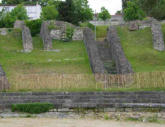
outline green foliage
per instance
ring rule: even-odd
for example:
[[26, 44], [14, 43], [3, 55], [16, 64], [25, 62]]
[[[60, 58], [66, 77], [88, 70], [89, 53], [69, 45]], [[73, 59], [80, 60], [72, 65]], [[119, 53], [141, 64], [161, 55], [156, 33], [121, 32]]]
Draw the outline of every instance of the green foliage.
[[48, 27], [49, 30], [51, 31], [51, 30], [56, 28], [55, 23], [51, 21]]
[[59, 14], [58, 19], [61, 20], [69, 22], [73, 24], [78, 25], [80, 21], [81, 22], [84, 22], [92, 19], [93, 17], [93, 13], [92, 9], [90, 9], [88, 5], [88, 1], [86, 0], [67, 0], [63, 2], [60, 2], [58, 8]]
[[69, 41], [72, 40], [73, 32], [74, 34], [74, 29], [71, 25], [67, 25], [66, 32], [66, 36]]
[[21, 3], [28, 4], [36, 4], [38, 0], [30, 0], [32, 1], [28, 0], [2, 0], [2, 4], [23, 4]]
[[53, 20], [57, 18], [58, 14], [58, 12], [55, 5], [52, 4], [51, 6], [50, 4], [42, 8], [41, 18], [44, 20]]
[[103, 8], [102, 6], [101, 11], [99, 14], [99, 18], [105, 21], [106, 20], [111, 18], [110, 14], [106, 8], [104, 6]]
[[124, 9], [124, 18], [126, 21], [139, 20], [143, 20], [141, 19], [145, 18], [145, 14], [141, 8], [139, 6], [136, 1], [128, 1], [127, 4], [127, 8]]
[[144, 11], [147, 15], [148, 16], [153, 17], [157, 19], [161, 19], [159, 20], [164, 19], [165, 19], [165, 12], [164, 14], [165, 10], [165, 0], [138, 0], [138, 3], [140, 6]]
[[12, 112], [18, 111], [19, 112], [23, 112], [27, 113], [36, 114], [47, 112], [55, 107], [54, 106], [54, 105], [50, 103], [29, 103], [25, 104], [13, 104], [12, 107]]
[[0, 27], [4, 27], [8, 28], [13, 27], [15, 21], [18, 20], [24, 20], [28, 19], [27, 13], [25, 7], [24, 9], [23, 5], [18, 5], [18, 6], [11, 11], [12, 12], [7, 12], [3, 9], [0, 13]]
[[40, 33], [40, 32], [42, 21], [41, 19], [37, 19], [35, 20], [28, 20], [27, 19], [26, 24], [30, 29], [32, 36], [34, 36]]
[[87, 27], [93, 30], [94, 31], [95, 30], [95, 26], [92, 24], [88, 22], [83, 22], [85, 23], [81, 23], [80, 26], [83, 27]]
[[27, 20], [28, 19], [27, 12], [23, 5], [21, 3], [20, 5], [16, 5], [18, 6], [16, 7], [12, 10], [10, 14], [11, 16], [12, 17], [16, 20]]

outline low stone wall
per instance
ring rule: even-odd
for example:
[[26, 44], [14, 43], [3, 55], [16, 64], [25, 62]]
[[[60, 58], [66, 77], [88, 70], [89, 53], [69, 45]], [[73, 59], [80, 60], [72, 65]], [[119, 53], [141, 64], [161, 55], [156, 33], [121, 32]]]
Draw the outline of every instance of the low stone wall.
[[133, 72], [132, 68], [125, 55], [120, 42], [120, 38], [118, 37], [116, 28], [113, 26], [109, 27], [109, 28], [107, 36], [107, 40], [109, 44], [111, 53], [112, 55], [112, 57], [116, 65], [116, 70], [118, 74], [124, 74], [131, 73]]
[[100, 58], [97, 46], [97, 44], [94, 38], [94, 35], [91, 29], [87, 28], [85, 28], [84, 31], [84, 41], [87, 51], [90, 62], [90, 63], [93, 73], [97, 73], [101, 74], [99, 73], [104, 73], [106, 72], [104, 68], [104, 65]]
[[99, 109], [110, 108], [108, 109], [114, 108], [118, 109], [118, 108], [122, 109], [129, 108], [136, 108], [134, 109], [143, 108], [158, 108], [165, 109], [165, 92], [79, 92], [75, 93], [69, 92], [57, 92], [59, 93], [54, 92], [38, 93], [28, 92], [30, 93], [0, 93], [0, 107], [3, 108], [8, 108], [13, 104], [27, 103], [36, 102], [49, 102], [54, 104], [56, 108], [60, 108], [58, 109], [65, 108], [101, 108]]
[[10, 85], [6, 77], [6, 75], [3, 69], [2, 68], [0, 64], [0, 91], [8, 90], [10, 86]]
[[48, 21], [43, 21], [41, 28], [40, 35], [43, 41], [44, 49], [45, 50], [51, 50], [52, 48], [52, 39], [50, 35], [50, 30], [49, 32], [48, 25], [51, 23]]
[[62, 40], [66, 38], [67, 40], [66, 33], [67, 26], [72, 27], [74, 29], [73, 33], [72, 40], [83, 40], [83, 28], [79, 27], [77, 27], [67, 22], [61, 21], [51, 21], [51, 25], [55, 26], [54, 27], [50, 32], [50, 35], [52, 39], [58, 40]]

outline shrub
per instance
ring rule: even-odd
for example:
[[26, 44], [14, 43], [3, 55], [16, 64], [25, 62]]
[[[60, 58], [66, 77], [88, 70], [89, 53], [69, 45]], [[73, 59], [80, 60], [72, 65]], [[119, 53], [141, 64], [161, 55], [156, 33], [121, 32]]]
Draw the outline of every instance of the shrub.
[[57, 18], [58, 14], [58, 12], [55, 5], [48, 5], [42, 8], [41, 18], [44, 20], [53, 20]]
[[32, 36], [34, 36], [40, 33], [40, 32], [42, 21], [41, 19], [38, 19], [34, 20], [30, 20], [26, 21], [26, 25], [28, 26], [31, 31]]
[[95, 26], [92, 24], [88, 22], [83, 22], [85, 23], [81, 23], [80, 26], [83, 27], [87, 27], [93, 30], [94, 31], [95, 30]]
[[73, 32], [74, 34], [74, 29], [71, 25], [67, 25], [66, 32], [67, 41], [68, 39], [69, 41], [72, 40]]
[[25, 104], [13, 104], [12, 107], [12, 112], [18, 111], [19, 112], [23, 112], [27, 113], [36, 114], [47, 112], [55, 107], [54, 106], [54, 105], [50, 103], [29, 103]]

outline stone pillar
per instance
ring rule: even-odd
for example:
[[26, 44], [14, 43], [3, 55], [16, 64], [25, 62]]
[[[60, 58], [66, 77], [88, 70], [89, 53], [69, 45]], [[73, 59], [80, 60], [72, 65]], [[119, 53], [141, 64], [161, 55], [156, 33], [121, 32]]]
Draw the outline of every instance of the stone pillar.
[[33, 49], [32, 38], [31, 33], [29, 29], [29, 28], [24, 25], [22, 29], [22, 36], [23, 44], [24, 52], [31, 52]]
[[6, 77], [6, 75], [1, 66], [0, 64], [0, 91], [8, 90], [10, 86], [10, 85]]
[[158, 50], [159, 51], [164, 51], [165, 47], [164, 46], [164, 40], [163, 36], [162, 29], [160, 22], [156, 21], [158, 20], [153, 20], [152, 25], [152, 31], [153, 41], [153, 45], [154, 49]]
[[50, 30], [49, 32], [48, 25], [50, 24], [49, 21], [44, 21], [42, 24], [41, 28], [40, 35], [43, 41], [44, 49], [45, 50], [51, 50], [52, 48], [52, 39], [50, 35]]

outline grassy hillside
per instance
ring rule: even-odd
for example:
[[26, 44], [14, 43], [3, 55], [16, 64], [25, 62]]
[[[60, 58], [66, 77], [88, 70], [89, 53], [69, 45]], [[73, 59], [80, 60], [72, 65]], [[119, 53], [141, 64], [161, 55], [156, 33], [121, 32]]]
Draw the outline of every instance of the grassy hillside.
[[[0, 36], [0, 63], [7, 74], [7, 76], [9, 80], [12, 85], [15, 84], [15, 86], [18, 82], [21, 84], [25, 83], [30, 78], [35, 76], [27, 77], [22, 77], [25, 76], [35, 74], [55, 74], [90, 74], [92, 73], [90, 67], [88, 58], [84, 44], [82, 41], [64, 42], [57, 41], [53, 41], [53, 48], [57, 50], [57, 51], [58, 52], [54, 51], [49, 52], [41, 50], [43, 49], [43, 45], [41, 39], [38, 37], [34, 37], [33, 40], [34, 49], [35, 50], [30, 53], [23, 53], [22, 50], [22, 42], [20, 36], [14, 34], [14, 32], [10, 32], [7, 36]], [[22, 79], [19, 77], [21, 75]], [[34, 80], [36, 80], [37, 76]]]
[[[160, 52], [153, 49], [153, 45], [152, 38], [151, 29], [149, 28], [143, 29], [145, 30], [140, 30], [131, 32], [125, 27], [118, 27], [118, 31], [121, 41], [124, 51], [126, 56], [130, 62], [135, 72], [144, 72], [161, 71], [165, 71], [165, 50], [164, 52]], [[164, 38], [165, 36], [165, 25], [161, 25], [163, 26]]]

